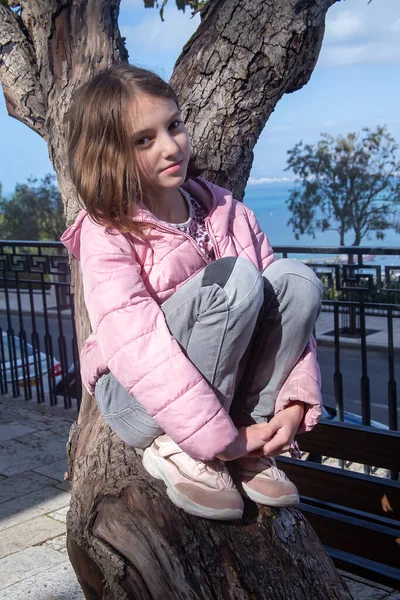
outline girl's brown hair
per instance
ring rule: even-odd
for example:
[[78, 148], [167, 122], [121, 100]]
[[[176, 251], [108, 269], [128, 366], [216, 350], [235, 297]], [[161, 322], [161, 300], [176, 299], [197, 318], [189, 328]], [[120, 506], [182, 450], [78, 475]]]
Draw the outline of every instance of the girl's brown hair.
[[[135, 94], [140, 93], [156, 97], [173, 99], [179, 110], [179, 102], [173, 89], [157, 75], [147, 70], [126, 64], [121, 64], [111, 67], [95, 76], [79, 88], [74, 95], [68, 114], [68, 156], [70, 175], [85, 208], [94, 221], [104, 226], [110, 226], [122, 232], [144, 230], [131, 219], [137, 203], [144, 204], [151, 210], [151, 199], [143, 188], [138, 167], [134, 159], [128, 114]], [[187, 178], [199, 175], [201, 171], [191, 158], [188, 168]]]

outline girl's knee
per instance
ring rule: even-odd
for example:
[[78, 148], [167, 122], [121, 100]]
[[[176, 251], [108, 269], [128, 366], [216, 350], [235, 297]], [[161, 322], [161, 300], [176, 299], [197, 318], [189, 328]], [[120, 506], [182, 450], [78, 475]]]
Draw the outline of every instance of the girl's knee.
[[237, 257], [234, 262], [230, 277], [223, 289], [228, 297], [230, 310], [239, 310], [248, 311], [252, 313], [258, 313], [262, 305], [264, 294], [263, 279], [259, 270], [248, 259]]
[[202, 286], [216, 285], [223, 291], [228, 304], [229, 310], [241, 310], [239, 309], [259, 311], [263, 300], [263, 280], [260, 272], [249, 260], [239, 257], [227, 257], [219, 259], [208, 265], [204, 271], [202, 282]]
[[293, 301], [298, 303], [301, 302], [310, 310], [314, 309], [318, 311], [321, 304], [321, 300], [323, 287], [321, 282], [312, 269], [300, 261], [289, 259], [280, 259], [268, 266], [263, 273], [277, 291], [284, 292], [288, 297], [293, 296]]

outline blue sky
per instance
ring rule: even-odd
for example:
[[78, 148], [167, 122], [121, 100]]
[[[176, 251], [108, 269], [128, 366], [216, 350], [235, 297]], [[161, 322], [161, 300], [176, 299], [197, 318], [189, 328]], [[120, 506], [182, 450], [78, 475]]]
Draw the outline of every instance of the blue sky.
[[[302, 139], [306, 142], [316, 142], [321, 132], [336, 134], [387, 124], [389, 130], [400, 144], [400, 0], [373, 0], [369, 5], [367, 0], [342, 0], [328, 11], [326, 32], [319, 60], [310, 81], [302, 90], [283, 97], [272, 114], [255, 148], [255, 154], [250, 183], [291, 177], [285, 170], [288, 149]], [[165, 12], [165, 23], [161, 22], [157, 10], [145, 9], [142, 0], [121, 0], [120, 29], [127, 40], [130, 62], [153, 69], [165, 78], [169, 77], [182, 46], [199, 25], [198, 15], [191, 20], [189, 11], [184, 14], [176, 10], [174, 1], [170, 0]], [[0, 153], [0, 181], [6, 194], [12, 192], [16, 183], [25, 181], [30, 175], [40, 177], [52, 170], [45, 142], [27, 127], [7, 115], [2, 95], [0, 101], [0, 129], [2, 143]]]

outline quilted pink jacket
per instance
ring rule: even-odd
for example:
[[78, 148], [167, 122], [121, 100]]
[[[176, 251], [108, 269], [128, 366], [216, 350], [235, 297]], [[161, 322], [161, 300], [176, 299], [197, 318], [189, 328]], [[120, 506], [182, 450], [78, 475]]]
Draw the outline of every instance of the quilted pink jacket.
[[[204, 268], [209, 261], [190, 237], [164, 224], [145, 209], [140, 209], [134, 218], [147, 223], [155, 235], [142, 240], [132, 234], [124, 234], [99, 226], [82, 210], [74, 223], [60, 238], [71, 253], [81, 262], [85, 300], [93, 332], [84, 345], [81, 355], [81, 372], [84, 385], [93, 395], [96, 380], [109, 369], [116, 378], [146, 409], [153, 416], [168, 435], [190, 455], [201, 460], [209, 460], [226, 448], [237, 437], [237, 429], [204, 378], [182, 351], [169, 331], [160, 307], [180, 286]], [[231, 193], [200, 178], [188, 180], [183, 186], [190, 194], [204, 202], [210, 211], [206, 221], [217, 257], [243, 256], [263, 271], [276, 258], [269, 243], [251, 211], [241, 203], [233, 199]], [[321, 412], [320, 378], [313, 338], [284, 385], [277, 399], [276, 412], [280, 411], [292, 400], [300, 400], [308, 406], [300, 430], [309, 430], [318, 422]]]

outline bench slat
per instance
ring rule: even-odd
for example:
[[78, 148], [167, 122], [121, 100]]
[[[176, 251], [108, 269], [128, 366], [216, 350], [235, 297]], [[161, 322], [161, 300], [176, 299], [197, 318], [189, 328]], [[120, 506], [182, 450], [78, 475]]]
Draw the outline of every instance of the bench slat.
[[330, 422], [322, 421], [314, 429], [306, 434], [297, 436], [297, 440], [301, 449], [304, 451], [354, 462], [387, 469], [393, 471], [400, 471], [400, 432], [377, 430], [376, 428], [350, 425], [346, 423]]
[[279, 457], [276, 461], [278, 465], [288, 476], [298, 488], [301, 495], [351, 508], [383, 517], [389, 520], [400, 520], [400, 487], [399, 483], [386, 479], [366, 475], [315, 463], [291, 459], [284, 457]]
[[392, 528], [363, 520], [350, 515], [340, 514], [330, 510], [301, 502], [299, 507], [317, 533], [323, 544], [359, 557], [381, 563], [396, 569], [400, 563], [400, 547], [396, 540], [400, 537], [400, 529]]

